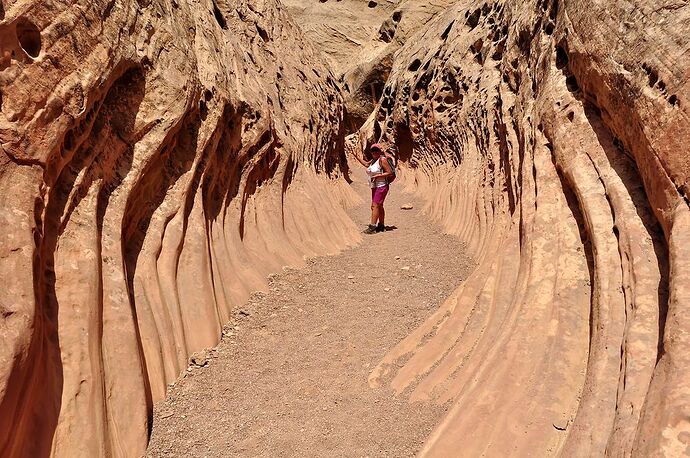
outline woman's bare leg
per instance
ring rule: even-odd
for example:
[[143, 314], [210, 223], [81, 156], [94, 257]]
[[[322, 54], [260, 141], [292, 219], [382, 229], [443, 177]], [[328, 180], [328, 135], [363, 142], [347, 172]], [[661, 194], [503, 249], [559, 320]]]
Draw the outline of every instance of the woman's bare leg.
[[371, 225], [374, 226], [376, 225], [379, 218], [380, 209], [380, 205], [375, 203], [372, 203], [371, 208], [372, 212], [371, 213]]
[[379, 209], [378, 222], [383, 226], [385, 226], [385, 211], [384, 206], [383, 204], [379, 204]]

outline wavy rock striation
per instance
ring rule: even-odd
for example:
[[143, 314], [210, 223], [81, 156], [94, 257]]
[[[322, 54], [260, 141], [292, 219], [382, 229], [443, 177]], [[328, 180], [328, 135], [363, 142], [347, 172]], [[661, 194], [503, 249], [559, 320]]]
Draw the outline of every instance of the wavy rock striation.
[[690, 320], [686, 312], [690, 304], [690, 163], [685, 145], [690, 141], [690, 89], [687, 29], [690, 25], [690, 6], [682, 2], [546, 0], [469, 2], [462, 0], [437, 17], [399, 51], [380, 103], [359, 137], [371, 141], [376, 132], [395, 141], [404, 164], [403, 182], [428, 197], [428, 212], [467, 241], [478, 261], [477, 270], [430, 319], [389, 353], [370, 377], [374, 386], [391, 376], [393, 388], [415, 400], [453, 401], [448, 414], [428, 440], [421, 455], [458, 456], [545, 456], [680, 456], [690, 447]]
[[266, 275], [286, 264], [301, 264], [303, 256], [334, 252], [359, 240], [341, 205], [354, 198], [341, 178], [347, 171], [343, 153], [343, 99], [328, 68], [275, 1], [219, 0], [183, 3], [173, 0], [48, 2], [4, 0], [0, 7], [0, 224], [4, 231], [0, 240], [0, 456], [136, 456], [145, 450], [153, 401], [163, 398], [167, 383], [179, 376], [192, 352], [215, 344], [234, 304], [242, 303], [252, 291], [263, 287]]

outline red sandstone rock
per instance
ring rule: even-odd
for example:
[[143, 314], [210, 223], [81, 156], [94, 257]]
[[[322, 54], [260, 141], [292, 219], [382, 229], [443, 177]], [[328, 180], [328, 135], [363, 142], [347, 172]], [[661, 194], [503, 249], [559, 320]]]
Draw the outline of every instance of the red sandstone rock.
[[207, 2], [141, 1], [18, 2], [4, 0], [0, 15], [1, 72], [0, 157], [0, 337], [0, 456], [137, 456], [145, 450], [152, 405], [186, 366], [189, 354], [215, 344], [234, 304], [243, 303], [251, 291], [264, 287], [266, 275], [286, 264], [302, 264], [302, 256], [333, 252], [358, 241], [354, 226], [340, 208], [351, 196], [343, 180], [332, 181], [346, 173], [342, 146], [343, 101], [330, 70], [275, 1], [216, 0]]
[[684, 147], [690, 140], [687, 29], [690, 11], [685, 5], [618, 1], [596, 4], [576, 0], [541, 2], [458, 2], [407, 42], [398, 54], [378, 109], [360, 133], [360, 145], [381, 136], [396, 143], [404, 164], [400, 181], [428, 197], [428, 211], [451, 231], [466, 240], [479, 261], [476, 272], [434, 316], [387, 355], [369, 380], [374, 386], [390, 374], [394, 390], [409, 392], [412, 400], [454, 401], [451, 410], [426, 443], [421, 455], [560, 456], [680, 456], [690, 446], [690, 321], [684, 312], [690, 305], [690, 213], [688, 202], [690, 164]]
[[[342, 25], [345, 39], [320, 40], [349, 87], [354, 127], [379, 97], [383, 98], [354, 143], [381, 137], [395, 143], [404, 165], [399, 183], [428, 197], [428, 212], [469, 243], [479, 263], [475, 272], [437, 313], [387, 355], [369, 381], [377, 386], [390, 374], [393, 388], [413, 398], [452, 402], [448, 415], [428, 439], [423, 455], [679, 456], [690, 442], [690, 323], [685, 312], [690, 304], [689, 120], [688, 7], [681, 2], [584, 2], [580, 0], [458, 2], [411, 37], [436, 11], [417, 21], [392, 16], [412, 0], [394, 6], [380, 1], [372, 8], [343, 0], [342, 7], [356, 15], [314, 20], [314, 31], [329, 22]], [[71, 3], [3, 1], [0, 10], [0, 217], [4, 231], [0, 244], [0, 455], [137, 455], [145, 448], [151, 405], [184, 368], [190, 355], [215, 343], [232, 307], [264, 284], [265, 274], [287, 263], [300, 264], [302, 255], [334, 251], [356, 241], [353, 226], [337, 206], [351, 197], [338, 178], [347, 172], [341, 156], [344, 112], [335, 79], [287, 16], [274, 3], [231, 0], [197, 3], [143, 0], [135, 3], [98, 1]], [[360, 42], [339, 48], [355, 35]], [[332, 0], [314, 8], [335, 8]]]

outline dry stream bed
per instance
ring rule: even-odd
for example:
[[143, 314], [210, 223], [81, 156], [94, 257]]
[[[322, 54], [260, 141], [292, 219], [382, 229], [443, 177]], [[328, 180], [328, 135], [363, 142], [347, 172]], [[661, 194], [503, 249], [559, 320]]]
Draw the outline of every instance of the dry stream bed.
[[[169, 389], [167, 400], [156, 404], [152, 435], [147, 455], [152, 457], [169, 456], [219, 457], [224, 456], [413, 456], [421, 447], [424, 440], [440, 420], [446, 407], [429, 402], [409, 403], [405, 395], [397, 396], [386, 386], [372, 390], [367, 381], [370, 372], [388, 350], [424, 321], [467, 275], [471, 264], [459, 239], [444, 234], [421, 213], [421, 203], [394, 185], [387, 201], [387, 224], [396, 229], [365, 237], [361, 245], [337, 255], [310, 259], [304, 269], [287, 269], [271, 277], [267, 293], [255, 293], [249, 302], [236, 310], [234, 320], [227, 325], [220, 345], [195, 359], [186, 374]], [[364, 199], [363, 204], [351, 210], [353, 218], [364, 227], [368, 217], [368, 190], [360, 179], [354, 185]], [[402, 203], [413, 203], [413, 210], [400, 210]]]

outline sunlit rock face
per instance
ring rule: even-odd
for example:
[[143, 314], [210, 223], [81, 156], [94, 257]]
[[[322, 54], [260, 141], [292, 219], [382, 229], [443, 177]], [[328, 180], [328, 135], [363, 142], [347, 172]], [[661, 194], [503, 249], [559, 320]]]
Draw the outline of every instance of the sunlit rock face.
[[427, 197], [429, 213], [466, 242], [478, 260], [476, 271], [425, 324], [390, 352], [372, 374], [370, 382], [375, 387], [391, 377], [392, 388], [414, 400], [425, 399], [452, 403], [446, 417], [429, 438], [421, 454], [443, 456], [605, 456], [680, 456], [690, 447], [690, 262], [690, 156], [686, 145], [690, 142], [690, 61], [688, 57], [690, 8], [681, 2], [611, 1], [459, 1], [409, 40], [397, 54], [382, 100], [361, 131], [360, 145], [383, 138], [396, 143], [404, 164], [401, 182]]
[[307, 36], [324, 55], [336, 74], [344, 94], [347, 111], [345, 126], [348, 132], [356, 132], [375, 108], [391, 70], [395, 53], [413, 33], [423, 27], [436, 15], [452, 4], [453, 0], [398, 0], [394, 1], [368, 0], [282, 0]]
[[332, 73], [276, 1], [226, 0], [191, 2], [171, 0], [133, 1], [3, 1], [0, 10], [0, 226], [0, 456], [139, 456], [146, 447], [152, 403], [164, 396], [166, 385], [179, 376], [192, 352], [215, 344], [234, 304], [243, 302], [251, 291], [263, 288], [267, 274], [287, 264], [300, 265], [304, 256], [334, 252], [358, 241], [358, 234], [341, 208], [353, 198], [345, 183], [346, 163], [343, 154], [343, 102]]

